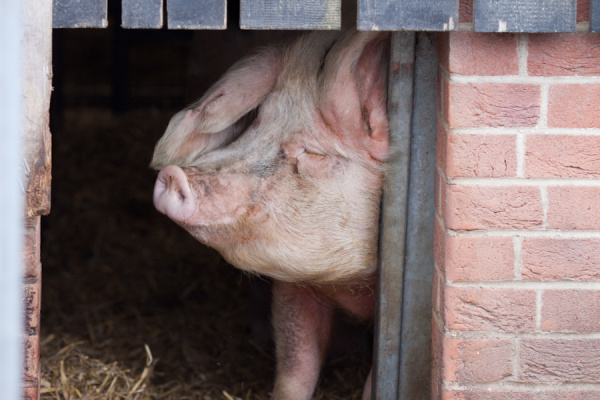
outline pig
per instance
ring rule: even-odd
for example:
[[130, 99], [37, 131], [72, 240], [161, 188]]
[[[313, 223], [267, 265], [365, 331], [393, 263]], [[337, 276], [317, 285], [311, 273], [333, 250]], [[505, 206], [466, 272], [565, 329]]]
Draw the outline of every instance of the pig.
[[[185, 229], [199, 241], [218, 250], [228, 262], [244, 271], [273, 278], [272, 321], [275, 341], [276, 373], [272, 398], [290, 400], [311, 399], [328, 344], [334, 310], [341, 309], [361, 320], [374, 319], [377, 262], [379, 209], [386, 158], [389, 152], [389, 136], [386, 108], [389, 35], [383, 32], [311, 32], [288, 46], [264, 48], [237, 63], [197, 101], [175, 115], [155, 147], [151, 167], [159, 171], [154, 190], [154, 207]], [[363, 399], [370, 399], [372, 370], [364, 386]]]

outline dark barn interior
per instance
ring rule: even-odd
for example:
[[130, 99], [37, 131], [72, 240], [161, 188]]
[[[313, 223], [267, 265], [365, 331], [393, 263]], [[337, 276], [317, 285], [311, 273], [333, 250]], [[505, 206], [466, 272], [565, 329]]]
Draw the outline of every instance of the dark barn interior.
[[[237, 27], [237, 4], [230, 4], [228, 31], [123, 30], [119, 26], [119, 2], [109, 2], [109, 29], [54, 30], [54, 70], [51, 125], [53, 135], [52, 212], [42, 220], [43, 283], [41, 357], [42, 370], [41, 389], [43, 399], [268, 399], [274, 372], [273, 348], [268, 332], [269, 280], [249, 277], [228, 265], [218, 254], [200, 244], [152, 207], [152, 191], [156, 173], [148, 168], [155, 141], [161, 136], [171, 115], [202, 94], [230, 65], [258, 43], [286, 40], [296, 33], [240, 31]], [[344, 333], [351, 332], [350, 337], [336, 336], [316, 393], [315, 399], [359, 399], [371, 362], [369, 330], [340, 318]]]

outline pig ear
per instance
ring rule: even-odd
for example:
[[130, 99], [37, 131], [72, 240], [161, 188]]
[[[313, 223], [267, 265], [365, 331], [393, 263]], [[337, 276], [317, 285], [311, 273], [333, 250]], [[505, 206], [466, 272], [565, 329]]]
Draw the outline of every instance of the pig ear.
[[247, 125], [246, 116], [259, 105], [271, 91], [275, 85], [281, 70], [282, 54], [278, 49], [264, 49], [259, 53], [236, 64], [199, 100], [174, 116], [171, 120], [163, 136], [157, 143], [151, 164], [151, 168], [160, 169], [167, 165], [190, 166], [202, 154], [226, 145], [236, 139]]
[[340, 134], [347, 145], [354, 147], [358, 150], [365, 149], [375, 160], [384, 161], [389, 152], [389, 136], [386, 106], [387, 100], [387, 77], [389, 53], [389, 33], [359, 32], [339, 43], [337, 50], [326, 57], [330, 59], [326, 62], [322, 79], [322, 87], [324, 91], [323, 102], [320, 107], [324, 118], [330, 127], [341, 130]]

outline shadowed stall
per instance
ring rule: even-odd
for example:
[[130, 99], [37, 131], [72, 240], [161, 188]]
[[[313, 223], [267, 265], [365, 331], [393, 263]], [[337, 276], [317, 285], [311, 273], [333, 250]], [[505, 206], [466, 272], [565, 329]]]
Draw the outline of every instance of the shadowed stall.
[[[166, 128], [169, 118], [215, 79], [216, 65], [201, 67], [215, 59], [198, 57], [206, 43], [213, 42], [218, 49], [230, 42], [235, 51], [220, 62], [227, 65], [244, 55], [240, 49], [256, 39], [234, 32], [201, 34], [160, 32], [144, 35], [112, 28], [100, 31], [58, 31], [55, 41], [55, 92], [52, 116], [53, 150], [52, 213], [42, 220], [43, 285], [41, 355], [42, 370], [41, 391], [43, 399], [87, 398], [92, 399], [269, 399], [274, 372], [274, 359], [269, 331], [269, 281], [247, 276], [227, 264], [218, 254], [195, 241], [189, 234], [155, 210], [151, 199], [156, 173], [148, 168], [154, 145]], [[344, 338], [335, 339], [333, 353], [326, 363], [315, 399], [359, 399], [370, 364], [369, 335], [346, 320], [343, 331], [359, 331], [358, 339], [345, 345]]]

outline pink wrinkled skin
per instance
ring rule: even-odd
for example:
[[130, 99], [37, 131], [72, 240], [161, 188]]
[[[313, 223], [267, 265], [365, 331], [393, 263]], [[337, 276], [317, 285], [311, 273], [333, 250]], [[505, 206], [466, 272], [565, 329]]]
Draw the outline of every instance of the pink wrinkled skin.
[[[267, 48], [236, 64], [201, 99], [173, 117], [164, 135], [157, 144], [151, 166], [160, 170], [154, 190], [155, 207], [187, 230], [199, 241], [215, 248], [231, 263], [242, 270], [274, 278], [273, 297], [273, 320], [277, 357], [277, 370], [273, 398], [289, 400], [311, 399], [329, 340], [333, 313], [338, 308], [366, 321], [373, 319], [379, 207], [385, 159], [389, 151], [386, 103], [388, 35], [374, 32], [320, 33], [306, 35], [287, 48]], [[370, 373], [363, 394], [364, 399], [370, 398]]]

